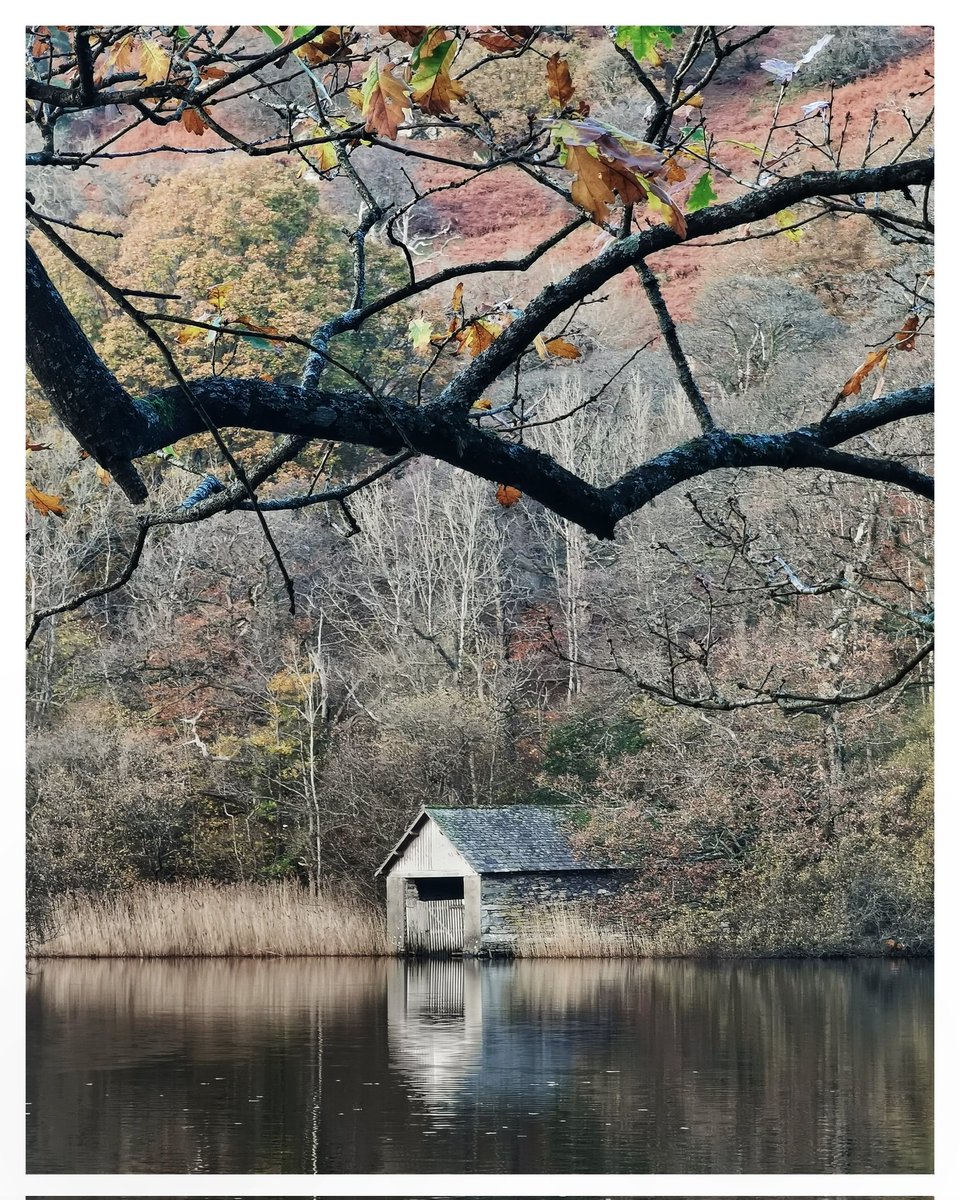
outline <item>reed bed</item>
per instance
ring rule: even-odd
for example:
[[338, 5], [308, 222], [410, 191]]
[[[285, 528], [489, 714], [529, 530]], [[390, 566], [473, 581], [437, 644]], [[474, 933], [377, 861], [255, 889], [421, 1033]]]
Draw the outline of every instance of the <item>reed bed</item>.
[[686, 939], [666, 938], [657, 934], [643, 934], [625, 922], [600, 921], [596, 913], [586, 906], [570, 905], [546, 906], [526, 914], [514, 948], [515, 956], [527, 958], [623, 958], [687, 956], [697, 953], [697, 948]]
[[103, 895], [73, 895], [57, 900], [52, 925], [57, 932], [33, 952], [36, 957], [141, 958], [209, 957], [377, 956], [389, 954], [384, 917], [379, 908], [357, 897], [327, 889], [315, 897], [289, 881], [270, 884], [213, 885], [208, 883], [135, 886], [123, 892]]

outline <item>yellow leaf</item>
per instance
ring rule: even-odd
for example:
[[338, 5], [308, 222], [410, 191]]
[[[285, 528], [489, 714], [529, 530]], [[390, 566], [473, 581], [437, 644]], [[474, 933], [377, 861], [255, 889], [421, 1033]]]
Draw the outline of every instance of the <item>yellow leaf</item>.
[[701, 93], [697, 93], [690, 97], [686, 102], [687, 105], [698, 109], [702, 108], [703, 102], [703, 98]]
[[139, 72], [148, 85], [166, 82], [171, 64], [171, 60], [168, 53], [162, 46], [155, 42], [148, 40], [141, 43]]
[[516, 504], [522, 498], [522, 492], [516, 488], [510, 485], [498, 484], [496, 491], [496, 498], [498, 503], [504, 507], [510, 507]]
[[360, 89], [355, 87], [350, 87], [345, 90], [345, 94], [351, 103], [358, 109], [362, 110], [364, 102], [362, 93]]
[[582, 352], [573, 345], [562, 338], [558, 337], [551, 340], [545, 344], [546, 350], [553, 356], [569, 359], [578, 359], [582, 356]]
[[784, 235], [791, 241], [798, 242], [802, 239], [803, 233], [801, 229], [788, 228], [801, 219], [796, 213], [791, 210], [783, 210], [776, 214], [775, 218], [776, 222], [784, 232]]
[[540, 358], [544, 359], [548, 356], [547, 346], [541, 334], [535, 335], [533, 344]]
[[482, 398], [475, 403], [472, 407], [476, 410], [490, 410], [492, 407], [492, 401], [487, 398]]
[[99, 465], [96, 470], [96, 474], [99, 481], [103, 487], [108, 487], [112, 480], [112, 475]]
[[182, 325], [178, 331], [175, 337], [176, 344], [185, 345], [202, 337], [208, 332], [205, 328], [192, 325]]
[[41, 516], [56, 515], [62, 518], [65, 516], [65, 507], [61, 498], [38, 490], [35, 486], [28, 482], [26, 486], [26, 499], [37, 511]]
[[228, 297], [235, 285], [232, 281], [213, 286], [209, 290], [207, 294], [207, 301], [221, 313], [224, 308]]

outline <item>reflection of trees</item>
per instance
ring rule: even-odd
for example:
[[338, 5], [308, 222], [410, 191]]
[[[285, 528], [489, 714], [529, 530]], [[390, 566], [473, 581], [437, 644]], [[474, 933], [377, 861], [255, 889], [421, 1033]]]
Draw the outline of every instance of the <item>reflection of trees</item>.
[[29, 979], [31, 1115], [28, 1125], [31, 1170], [72, 1171], [92, 1147], [99, 1171], [310, 1172], [447, 1171], [670, 1172], [929, 1171], [932, 1116], [931, 970], [916, 962], [617, 962], [419, 963], [289, 960], [281, 962], [60, 962], [40, 965]]

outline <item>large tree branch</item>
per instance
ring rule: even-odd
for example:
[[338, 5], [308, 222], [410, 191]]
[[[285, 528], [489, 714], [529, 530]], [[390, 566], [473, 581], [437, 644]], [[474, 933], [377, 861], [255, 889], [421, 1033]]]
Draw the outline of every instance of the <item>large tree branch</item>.
[[[481, 394], [550, 323], [575, 302], [591, 294], [610, 279], [669, 246], [680, 244], [682, 239], [667, 225], [659, 225], [610, 244], [597, 258], [571, 272], [565, 279], [545, 287], [508, 329], [443, 391], [437, 402], [452, 411], [467, 411]], [[687, 239], [726, 231], [742, 225], [765, 219], [803, 200], [821, 196], [895, 190], [931, 182], [935, 170], [932, 157], [879, 167], [843, 171], [807, 172], [765, 188], [754, 189], [728, 203], [699, 211], [687, 219]]]

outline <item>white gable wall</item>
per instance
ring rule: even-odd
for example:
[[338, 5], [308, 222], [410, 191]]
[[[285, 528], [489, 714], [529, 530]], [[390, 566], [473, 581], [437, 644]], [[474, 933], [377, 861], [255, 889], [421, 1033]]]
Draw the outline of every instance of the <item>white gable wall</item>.
[[432, 818], [427, 817], [419, 832], [406, 847], [401, 855], [389, 870], [388, 875], [425, 877], [434, 876], [477, 876], [476, 872], [441, 830]]

